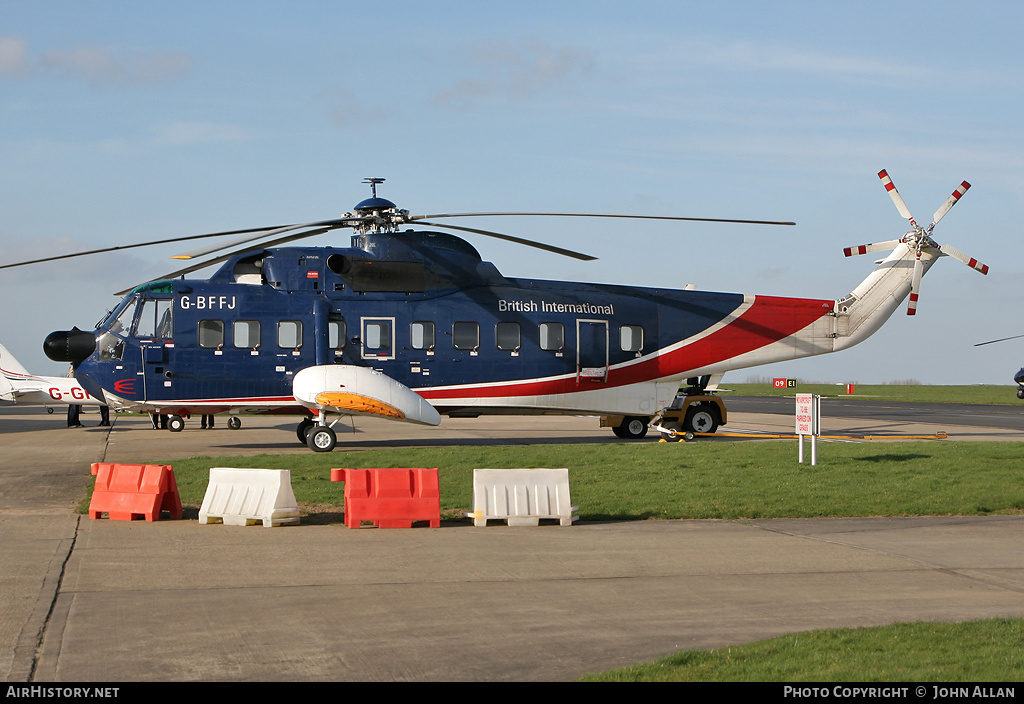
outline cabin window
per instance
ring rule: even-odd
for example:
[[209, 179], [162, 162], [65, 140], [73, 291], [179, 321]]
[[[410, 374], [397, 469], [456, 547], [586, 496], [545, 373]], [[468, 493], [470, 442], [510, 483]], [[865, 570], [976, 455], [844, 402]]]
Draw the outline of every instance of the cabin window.
[[345, 321], [343, 320], [331, 320], [328, 324], [328, 345], [330, 349], [339, 350], [345, 348], [347, 331]]
[[622, 351], [633, 352], [638, 352], [642, 350], [643, 346], [643, 327], [636, 325], [624, 325], [620, 327], [620, 347]]
[[498, 349], [508, 351], [517, 351], [521, 346], [521, 336], [519, 323], [513, 322], [501, 322], [496, 325], [496, 344]]
[[255, 349], [259, 347], [261, 342], [260, 335], [261, 333], [259, 321], [243, 320], [239, 320], [233, 322], [233, 343], [235, 348], [244, 348]]
[[390, 349], [391, 341], [391, 327], [389, 322], [381, 321], [375, 321], [365, 323], [364, 347], [366, 350], [381, 351], [386, 351]]
[[547, 351], [561, 351], [564, 347], [564, 325], [561, 323], [541, 323], [539, 330], [539, 339], [541, 349]]
[[433, 322], [425, 321], [418, 321], [411, 323], [410, 328], [411, 348], [419, 350], [432, 350], [435, 345], [435, 326]]
[[198, 336], [200, 348], [207, 349], [219, 349], [224, 345], [225, 337], [225, 329], [224, 322], [220, 320], [200, 320], [198, 328]]
[[479, 349], [480, 337], [479, 324], [475, 322], [455, 322], [453, 325], [453, 342], [455, 349], [466, 350], [475, 350]]
[[278, 347], [285, 349], [299, 349], [302, 345], [302, 325], [301, 321], [279, 321], [277, 327]]
[[142, 310], [137, 324], [136, 337], [143, 338], [153, 338], [168, 339], [172, 337], [171, 320], [172, 301], [168, 299], [150, 299], [143, 302]]

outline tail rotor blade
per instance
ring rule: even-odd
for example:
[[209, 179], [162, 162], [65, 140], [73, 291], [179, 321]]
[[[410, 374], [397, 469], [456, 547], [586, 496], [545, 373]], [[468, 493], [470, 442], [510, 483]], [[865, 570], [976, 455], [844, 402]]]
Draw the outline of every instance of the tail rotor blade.
[[923, 266], [918, 252], [914, 267], [911, 289], [908, 306], [907, 315], [915, 315], [917, 307], [919, 296], [921, 280], [923, 275]]
[[941, 220], [966, 192], [971, 186], [967, 181], [963, 181], [960, 185], [933, 215], [933, 221], [929, 227], [929, 231], [932, 228]]
[[844, 255], [848, 257], [856, 255], [861, 255], [874, 252], [883, 251], [888, 251], [894, 249], [902, 240], [897, 239], [887, 241], [869, 244], [853, 247], [844, 248]]
[[949, 245], [940, 245], [936, 248], [941, 252], [950, 256], [981, 273], [987, 275], [989, 267], [953, 247]]
[[908, 220], [916, 228], [917, 224], [906, 205], [886, 171], [883, 169], [878, 174], [901, 216]]

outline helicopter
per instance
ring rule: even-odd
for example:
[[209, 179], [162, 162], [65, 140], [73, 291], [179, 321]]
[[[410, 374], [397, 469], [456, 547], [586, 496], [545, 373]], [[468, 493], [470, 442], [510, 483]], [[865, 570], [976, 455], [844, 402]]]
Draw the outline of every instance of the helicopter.
[[[229, 427], [238, 428], [245, 413], [299, 414], [296, 438], [315, 452], [330, 452], [338, 442], [333, 427], [344, 416], [371, 416], [437, 426], [442, 417], [555, 413], [595, 415], [621, 439], [638, 439], [654, 428], [667, 440], [695, 433], [712, 433], [728, 419], [723, 401], [708, 390], [726, 371], [844, 350], [871, 336], [910, 295], [909, 315], [916, 311], [922, 277], [939, 257], [950, 255], [985, 275], [989, 267], [931, 238], [933, 228], [970, 186], [965, 181], [939, 209], [927, 229], [916, 223], [884, 170], [878, 175], [911, 230], [898, 239], [845, 249], [846, 256], [890, 250], [861, 284], [841, 299], [794, 298], [505, 277], [464, 238], [438, 229], [506, 240], [584, 261], [594, 256], [483, 229], [434, 222], [448, 218], [502, 216], [595, 217], [785, 225], [793, 222], [587, 213], [452, 213], [413, 215], [376, 193], [384, 178], [365, 178], [373, 195], [339, 218], [208, 234], [83, 252], [0, 266], [4, 268], [171, 241], [236, 236], [231, 242], [206, 246], [175, 258], [197, 262], [118, 294], [124, 299], [91, 330], [56, 331], [42, 345], [49, 359], [70, 363], [82, 389], [116, 409], [169, 415], [168, 429], [179, 432], [191, 414], [229, 413]], [[350, 247], [301, 247], [291, 242], [337, 229], [353, 230]], [[185, 279], [185, 275], [216, 264], [221, 266], [207, 280]]]
[[[1022, 368], [1013, 377], [1014, 382], [1018, 384], [1016, 392], [1018, 399], [1024, 399], [1024, 368]], [[1020, 338], [1024, 336], [1024, 335], [1016, 335], [1014, 336], [1008, 337], [975, 344], [976, 347]]]

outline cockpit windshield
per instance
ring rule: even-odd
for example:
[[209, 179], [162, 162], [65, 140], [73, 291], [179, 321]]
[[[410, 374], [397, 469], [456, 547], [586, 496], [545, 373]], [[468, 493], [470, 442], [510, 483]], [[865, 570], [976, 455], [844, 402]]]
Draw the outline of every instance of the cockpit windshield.
[[130, 331], [134, 318], [138, 297], [131, 297], [127, 302], [120, 310], [116, 309], [106, 320], [108, 330], [119, 335], [126, 336]]

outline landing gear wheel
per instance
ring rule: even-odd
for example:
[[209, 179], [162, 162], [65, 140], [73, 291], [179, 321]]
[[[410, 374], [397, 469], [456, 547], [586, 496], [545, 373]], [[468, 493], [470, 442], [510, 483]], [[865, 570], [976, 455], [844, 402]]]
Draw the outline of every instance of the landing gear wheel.
[[184, 421], [182, 417], [178, 415], [171, 415], [167, 421], [167, 428], [172, 432], [181, 432], [184, 428]]
[[661, 439], [667, 442], [677, 442], [681, 440], [683, 436], [683, 432], [679, 424], [675, 422], [666, 422], [661, 423], [661, 427], [666, 428], [668, 431], [660, 431]]
[[241, 419], [237, 416], [230, 416], [227, 421], [227, 425], [229, 429], [236, 430], [241, 427]]
[[307, 417], [302, 420], [298, 425], [296, 429], [296, 435], [300, 443], [307, 444], [308, 434], [311, 428], [315, 425], [315, 421], [311, 418]]
[[685, 432], [700, 433], [714, 433], [718, 427], [718, 418], [716, 412], [708, 408], [698, 406], [688, 410], [684, 421], [683, 428]]
[[625, 417], [620, 425], [613, 428], [613, 431], [616, 436], [623, 439], [640, 439], [646, 436], [648, 429], [648, 418], [635, 417]]
[[1024, 387], [1018, 388], [1016, 396], [1020, 399], [1024, 399]]
[[316, 426], [309, 430], [306, 442], [307, 446], [314, 452], [331, 452], [336, 445], [336, 436], [333, 430], [327, 426]]

